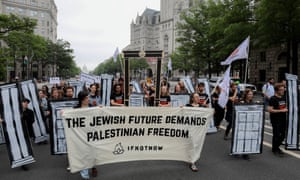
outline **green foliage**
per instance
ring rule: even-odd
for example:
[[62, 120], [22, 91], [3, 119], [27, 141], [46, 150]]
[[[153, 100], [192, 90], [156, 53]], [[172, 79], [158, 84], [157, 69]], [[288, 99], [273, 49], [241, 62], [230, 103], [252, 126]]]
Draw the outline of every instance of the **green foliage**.
[[47, 65], [48, 64], [55, 65], [55, 63], [58, 67], [57, 71], [57, 75], [64, 78], [74, 77], [74, 76], [79, 74], [80, 72], [80, 68], [76, 66], [76, 64], [74, 60], [73, 51], [69, 42], [60, 39], [55, 43], [48, 41], [47, 46], [47, 57], [43, 62], [43, 66]]
[[298, 75], [298, 44], [300, 40], [300, 0], [279, 0], [275, 1], [267, 0], [261, 0], [259, 4], [256, 9], [255, 14], [257, 19], [256, 28], [256, 38], [257, 40], [255, 45], [259, 47], [267, 47], [271, 45], [286, 45], [286, 52], [292, 52], [287, 54], [287, 63], [286, 61], [287, 73], [291, 72], [290, 71], [290, 61], [292, 61], [292, 73]]
[[25, 33], [33, 33], [33, 31], [37, 23], [37, 21], [36, 20], [25, 17], [18, 17], [17, 15], [11, 14], [10, 15], [0, 14], [0, 39], [8, 33], [13, 31], [17, 31]]
[[[121, 66], [124, 65], [124, 60], [120, 58], [120, 55], [117, 59], [117, 62], [114, 62], [113, 58], [108, 59], [101, 63], [94, 69], [93, 74], [114, 74], [118, 72], [123, 72], [122, 68], [124, 68]], [[147, 63], [146, 59], [142, 59], [138, 58], [136, 59], [130, 59], [129, 64], [130, 69], [133, 70], [145, 69], [149, 67], [148, 63]], [[122, 65], [121, 64], [122, 61]]]
[[183, 14], [182, 15], [182, 22], [177, 25], [178, 32], [180, 37], [176, 40], [181, 44], [172, 55], [174, 69], [179, 69], [188, 72], [192, 70], [196, 72], [196, 76], [200, 72], [204, 73], [208, 72], [210, 76], [212, 71], [217, 72], [220, 70], [220, 61], [223, 61], [246, 37], [252, 33], [254, 28], [253, 23], [253, 16], [251, 7], [248, 0], [225, 0], [223, 1], [210, 0], [201, 3], [196, 7], [191, 9]]

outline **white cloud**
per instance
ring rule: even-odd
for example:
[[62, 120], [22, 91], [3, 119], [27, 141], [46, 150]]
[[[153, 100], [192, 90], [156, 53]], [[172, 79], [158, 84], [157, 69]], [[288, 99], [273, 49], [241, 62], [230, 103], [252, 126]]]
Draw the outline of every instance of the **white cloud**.
[[121, 0], [55, 0], [58, 10], [58, 38], [63, 39], [71, 43], [71, 46], [74, 50], [75, 61], [79, 67], [86, 65], [89, 70], [93, 69], [102, 61], [107, 59], [113, 55], [116, 47], [123, 48], [127, 46], [130, 42], [130, 25], [132, 20], [136, 18], [137, 13], [142, 14], [146, 7], [158, 10], [160, 9], [160, 0], [129, 0], [127, 1]]

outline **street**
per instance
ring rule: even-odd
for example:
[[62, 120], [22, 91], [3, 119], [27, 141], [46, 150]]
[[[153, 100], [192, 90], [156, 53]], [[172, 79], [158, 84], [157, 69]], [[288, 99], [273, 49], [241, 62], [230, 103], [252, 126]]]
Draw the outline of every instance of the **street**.
[[[231, 141], [227, 141], [223, 140], [224, 130], [211, 134], [207, 135], [202, 153], [200, 159], [197, 163], [199, 170], [198, 172], [192, 172], [187, 163], [175, 161], [138, 161], [109, 164], [97, 166], [98, 172], [98, 177], [91, 179], [112, 180], [137, 180], [141, 179], [154, 180], [164, 180], [166, 179], [175, 180], [209, 179], [214, 180], [223, 179], [238, 180], [242, 179], [247, 180], [263, 180], [267, 179], [278, 180], [294, 180], [300, 178], [299, 164], [300, 162], [300, 155], [299, 151], [286, 151], [284, 157], [275, 156], [271, 151], [270, 145], [271, 143], [271, 128], [267, 119], [265, 127], [263, 154], [250, 155], [250, 161], [237, 157], [229, 156]], [[23, 179], [34, 180], [36, 179], [49, 180], [81, 179], [79, 173], [71, 174], [66, 170], [67, 162], [66, 156], [54, 156], [50, 155], [50, 145], [38, 145], [34, 144], [33, 147], [36, 162], [29, 165], [29, 171], [24, 171], [20, 168], [11, 169], [9, 164], [8, 155], [5, 145], [0, 145], [0, 163], [1, 180]]]

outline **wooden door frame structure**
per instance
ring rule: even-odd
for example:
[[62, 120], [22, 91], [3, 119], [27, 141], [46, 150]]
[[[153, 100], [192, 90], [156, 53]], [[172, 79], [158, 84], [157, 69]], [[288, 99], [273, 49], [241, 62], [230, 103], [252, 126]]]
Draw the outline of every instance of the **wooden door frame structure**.
[[125, 84], [124, 100], [125, 105], [128, 106], [129, 102], [129, 79], [130, 75], [129, 70], [129, 59], [132, 58], [143, 58], [152, 57], [157, 58], [156, 75], [156, 86], [155, 97], [154, 102], [155, 100], [155, 106], [158, 106], [160, 99], [160, 85], [161, 67], [161, 63], [163, 56], [163, 51], [123, 51], [124, 63], [124, 75], [125, 77], [124, 82]]

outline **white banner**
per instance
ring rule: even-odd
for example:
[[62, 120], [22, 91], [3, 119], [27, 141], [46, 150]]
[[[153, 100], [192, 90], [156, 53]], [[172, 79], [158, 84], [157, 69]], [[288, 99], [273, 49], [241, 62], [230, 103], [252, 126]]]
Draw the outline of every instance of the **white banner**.
[[165, 108], [151, 107], [147, 108], [137, 107], [106, 107], [102, 108], [97, 107], [93, 108], [71, 109], [64, 110], [63, 117], [68, 149], [68, 154], [71, 170], [71, 172], [75, 172], [92, 167], [95, 165], [127, 161], [144, 160], [176, 160], [188, 162], [196, 162], [200, 157], [209, 121], [213, 113], [213, 109], [207, 108], [195, 108], [191, 107], [177, 108]]

